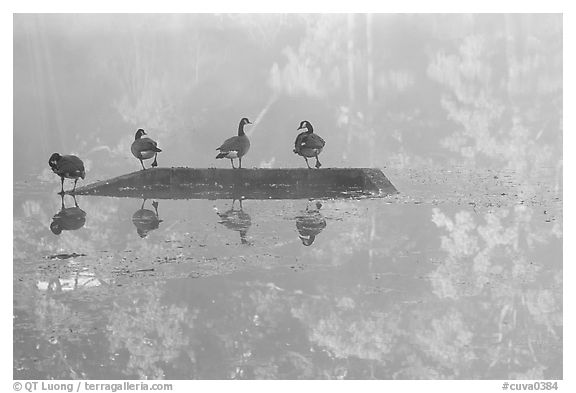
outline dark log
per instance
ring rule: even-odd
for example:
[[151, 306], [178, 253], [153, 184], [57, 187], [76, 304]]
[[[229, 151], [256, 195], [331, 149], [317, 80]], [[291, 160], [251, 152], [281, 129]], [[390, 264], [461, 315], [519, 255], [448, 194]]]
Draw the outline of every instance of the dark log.
[[378, 197], [394, 194], [398, 192], [381, 170], [368, 168], [286, 169], [228, 169], [206, 168], [183, 168], [149, 168], [85, 186], [76, 189], [76, 195], [91, 195], [164, 199], [229, 199], [233, 198], [260, 199], [340, 198], [349, 198], [365, 196]]

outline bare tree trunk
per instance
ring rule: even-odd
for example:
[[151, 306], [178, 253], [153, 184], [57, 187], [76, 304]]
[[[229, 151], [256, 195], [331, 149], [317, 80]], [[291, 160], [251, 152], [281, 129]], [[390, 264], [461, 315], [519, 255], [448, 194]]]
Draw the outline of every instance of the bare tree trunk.
[[[41, 109], [42, 128], [49, 130], [49, 139], [53, 139], [54, 133], [51, 131], [54, 130], [57, 138], [57, 145], [61, 147], [63, 151], [68, 151], [69, 147], [63, 125], [60, 101], [55, 76], [49, 44], [45, 37], [45, 32], [44, 17], [40, 15], [36, 15], [33, 20], [31, 30], [29, 35], [31, 44], [31, 49], [33, 54], [34, 76], [36, 80], [34, 93], [36, 93]], [[46, 145], [46, 138], [42, 141]]]
[[374, 160], [376, 140], [373, 118], [374, 85], [373, 48], [372, 23], [373, 15], [368, 13], [366, 16], [366, 44], [367, 56], [366, 67], [367, 76], [366, 85], [367, 105], [366, 109], [367, 113], [367, 123], [369, 143], [369, 154], [370, 166], [374, 166]]
[[199, 65], [200, 45], [200, 37], [199, 30], [197, 30], [196, 38], [196, 42], [195, 63], [195, 84], [198, 85], [199, 83]]
[[343, 156], [344, 160], [348, 157], [349, 151], [352, 144], [352, 136], [353, 118], [355, 111], [355, 86], [354, 63], [354, 14], [348, 14], [347, 19], [348, 37], [347, 48], [348, 82], [348, 119], [346, 141], [346, 146], [344, 150]]
[[[45, 90], [46, 88], [44, 82], [43, 69], [40, 56], [40, 45], [38, 41], [39, 34], [38, 29], [38, 20], [39, 16], [36, 16], [28, 26], [30, 28], [27, 32], [28, 44], [27, 48], [28, 48], [32, 64], [33, 92], [33, 97], [37, 100], [39, 107], [39, 114], [40, 122], [37, 127], [45, 132], [40, 133], [42, 142], [44, 149], [49, 146], [49, 140], [54, 140], [51, 135], [47, 135], [47, 131], [49, 131], [48, 110], [45, 104]], [[58, 146], [62, 146], [62, 140], [56, 141]], [[44, 153], [49, 153], [46, 149]]]
[[374, 97], [373, 74], [374, 74], [373, 59], [373, 47], [372, 22], [373, 14], [366, 14], [366, 33], [367, 55], [367, 100], [369, 105], [372, 105]]
[[507, 95], [508, 103], [511, 104], [512, 103], [512, 99], [514, 84], [514, 76], [512, 73], [512, 69], [516, 62], [515, 44], [514, 35], [514, 31], [513, 26], [514, 22], [510, 14], [504, 14], [505, 30], [505, 40], [507, 71]]
[[347, 58], [348, 62], [348, 91], [349, 103], [351, 104], [355, 101], [354, 70], [354, 14], [348, 14], [347, 24], [348, 28]]

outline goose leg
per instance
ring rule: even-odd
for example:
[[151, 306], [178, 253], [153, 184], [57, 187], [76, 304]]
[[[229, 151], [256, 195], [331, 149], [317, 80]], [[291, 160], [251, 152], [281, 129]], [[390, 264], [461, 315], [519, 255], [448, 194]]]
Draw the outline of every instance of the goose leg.
[[156, 218], [159, 218], [158, 211], [158, 205], [159, 205], [157, 201], [154, 201], [152, 204], [153, 208], [154, 207], [156, 215]]
[[311, 168], [308, 162], [307, 157], [304, 156], [304, 158], [306, 162], [308, 169], [312, 169]]
[[73, 193], [75, 193], [75, 190], [78, 179], [75, 179], [74, 186], [72, 192]]
[[63, 196], [64, 192], [63, 187], [64, 181], [64, 177], [61, 177], [61, 190], [60, 194], [62, 194]]
[[73, 196], [72, 194], [74, 202], [76, 207], [78, 207], [78, 205], [77, 201], [74, 194]]
[[157, 161], [157, 152], [154, 157], [155, 158], [152, 164], [151, 165], [152, 167], [156, 167], [158, 166]]
[[142, 159], [139, 159], [139, 160], [141, 163], [143, 170], [145, 170], [145, 167], [144, 167]]
[[65, 206], [64, 205], [64, 194], [62, 193], [60, 194], [61, 198], [61, 210], [64, 210]]
[[231, 160], [231, 164], [233, 169], [236, 169], [233, 162], [233, 159], [229, 159]]
[[316, 162], [315, 166], [317, 169], [321, 167], [323, 165], [319, 162], [318, 155], [316, 155], [315, 158], [316, 158]]
[[240, 156], [239, 158], [239, 168], [241, 168], [241, 160], [242, 160]]

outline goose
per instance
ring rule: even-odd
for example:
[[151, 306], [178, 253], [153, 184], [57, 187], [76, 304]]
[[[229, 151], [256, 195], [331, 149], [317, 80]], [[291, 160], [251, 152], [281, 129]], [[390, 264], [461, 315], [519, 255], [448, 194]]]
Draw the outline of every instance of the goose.
[[300, 216], [296, 217], [296, 226], [299, 233], [299, 237], [304, 246], [310, 246], [314, 242], [315, 238], [326, 226], [326, 220], [319, 211], [322, 206], [321, 202], [316, 202], [316, 209], [309, 209], [308, 204], [304, 213]]
[[238, 231], [240, 235], [240, 239], [242, 244], [251, 244], [247, 239], [247, 232], [251, 225], [251, 218], [249, 214], [243, 211], [242, 204], [242, 200], [239, 198], [240, 210], [234, 209], [234, 205], [235, 199], [232, 200], [232, 208], [223, 213], [217, 212], [217, 214], [221, 220], [219, 223], [223, 225], [227, 228], [234, 231]]
[[303, 157], [304, 158], [309, 169], [311, 169], [308, 162], [308, 158], [316, 157], [316, 162], [315, 167], [320, 168], [322, 164], [319, 162], [318, 155], [322, 152], [325, 142], [321, 137], [313, 133], [313, 128], [310, 122], [305, 120], [300, 123], [298, 130], [304, 129], [307, 130], [298, 135], [295, 141], [295, 147], [293, 152]]
[[136, 227], [138, 235], [142, 238], [145, 238], [150, 231], [154, 230], [159, 228], [159, 224], [164, 220], [159, 219], [158, 210], [158, 202], [153, 200], [152, 205], [154, 209], [154, 212], [148, 209], [144, 209], [146, 199], [144, 199], [142, 203], [141, 208], [134, 213], [132, 217], [132, 222]]
[[64, 194], [63, 186], [65, 178], [74, 179], [74, 187], [71, 193], [75, 192], [76, 185], [79, 178], [85, 179], [85, 170], [83, 161], [74, 155], [65, 155], [63, 156], [58, 153], [53, 153], [49, 160], [49, 165], [54, 173], [61, 177], [61, 190], [60, 194]]
[[242, 118], [239, 124], [238, 131], [238, 135], [230, 138], [225, 141], [221, 146], [217, 148], [220, 152], [216, 157], [218, 159], [223, 158], [227, 158], [231, 160], [232, 168], [235, 169], [233, 159], [238, 158], [239, 160], [239, 168], [241, 168], [242, 157], [247, 153], [250, 147], [250, 142], [248, 138], [244, 132], [244, 126], [247, 124], [253, 124], [246, 118]]
[[151, 159], [153, 156], [155, 161], [151, 164], [152, 168], [157, 166], [157, 153], [163, 151], [157, 147], [157, 142], [148, 137], [142, 138], [143, 135], [147, 135], [145, 131], [141, 128], [137, 130], [135, 135], [135, 139], [131, 146], [131, 152], [141, 163], [143, 170], [146, 170], [143, 164], [143, 160]]
[[54, 216], [50, 225], [50, 230], [56, 235], [60, 235], [63, 230], [76, 230], [82, 228], [86, 221], [86, 214], [78, 205], [75, 196], [73, 195], [75, 205], [74, 207], [66, 208], [64, 204], [64, 194], [60, 194], [61, 198], [61, 210]]

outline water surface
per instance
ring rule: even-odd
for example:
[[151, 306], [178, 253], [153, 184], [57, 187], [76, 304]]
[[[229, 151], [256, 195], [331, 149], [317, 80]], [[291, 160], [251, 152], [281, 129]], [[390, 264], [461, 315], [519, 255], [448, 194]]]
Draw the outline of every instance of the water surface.
[[[86, 196], [65, 197], [65, 215], [57, 191], [59, 180], [17, 182], [14, 193], [14, 379], [74, 378], [217, 379], [279, 378], [284, 379], [432, 379], [459, 378], [463, 379], [562, 378], [562, 258], [561, 191], [550, 176], [520, 182], [513, 172], [463, 169], [407, 171], [385, 170], [401, 194], [378, 199], [256, 200], [233, 201], [229, 200], [147, 200]], [[62, 230], [59, 235], [53, 233], [55, 219]]]

